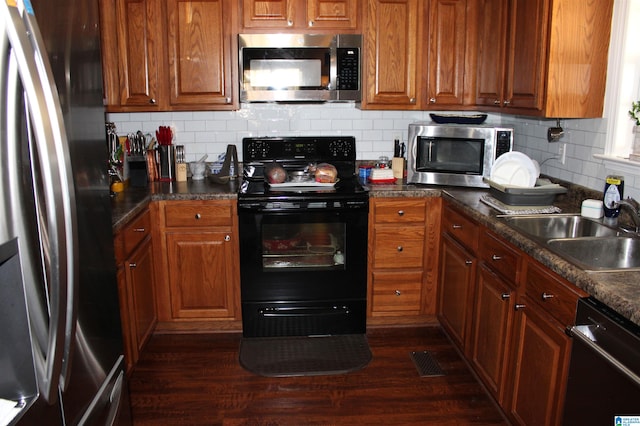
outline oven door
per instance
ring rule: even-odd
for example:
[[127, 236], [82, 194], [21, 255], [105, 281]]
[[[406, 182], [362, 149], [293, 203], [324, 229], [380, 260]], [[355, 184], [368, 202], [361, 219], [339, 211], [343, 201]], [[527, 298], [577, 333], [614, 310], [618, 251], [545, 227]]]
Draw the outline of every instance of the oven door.
[[[241, 276], [241, 294], [243, 314], [243, 328], [245, 336], [264, 335], [289, 335], [334, 334], [349, 332], [364, 332], [366, 317], [366, 288], [368, 201], [363, 201], [361, 206], [345, 207], [345, 203], [323, 202], [318, 203], [308, 202], [302, 210], [297, 203], [290, 203], [296, 207], [271, 210], [263, 207], [243, 208], [239, 202], [240, 262]], [[358, 318], [354, 328], [346, 324], [354, 317]], [[337, 330], [334, 324], [343, 324]]]

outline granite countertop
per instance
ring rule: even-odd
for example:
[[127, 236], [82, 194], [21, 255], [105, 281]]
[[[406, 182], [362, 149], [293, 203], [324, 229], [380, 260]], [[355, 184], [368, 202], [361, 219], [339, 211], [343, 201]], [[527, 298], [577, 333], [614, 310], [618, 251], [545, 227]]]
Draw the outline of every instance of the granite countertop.
[[[513, 229], [498, 218], [499, 212], [480, 201], [480, 197], [488, 190], [473, 188], [459, 188], [423, 185], [415, 185], [400, 182], [389, 185], [365, 185], [371, 198], [384, 197], [442, 197], [456, 205], [473, 218], [567, 280], [609, 306], [636, 324], [640, 325], [640, 272], [610, 272], [588, 273], [549, 251], [541, 245]], [[147, 206], [150, 201], [173, 200], [199, 200], [236, 199], [240, 181], [231, 181], [227, 184], [215, 184], [208, 180], [188, 182], [153, 183], [147, 188], [130, 188], [114, 197], [112, 201], [112, 210], [114, 231], [118, 230]], [[569, 186], [569, 193], [558, 196], [553, 204], [562, 209], [562, 213], [579, 213], [581, 201], [587, 198], [597, 198], [598, 194], [580, 187]]]

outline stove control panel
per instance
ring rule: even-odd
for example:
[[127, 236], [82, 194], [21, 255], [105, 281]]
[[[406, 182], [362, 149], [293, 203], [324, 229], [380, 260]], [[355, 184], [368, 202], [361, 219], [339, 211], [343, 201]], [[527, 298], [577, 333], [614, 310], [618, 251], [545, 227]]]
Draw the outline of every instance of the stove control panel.
[[243, 138], [243, 162], [260, 161], [273, 161], [302, 160], [314, 162], [338, 160], [345, 161], [355, 161], [356, 155], [355, 138], [348, 136], [330, 136], [326, 137], [285, 137]]

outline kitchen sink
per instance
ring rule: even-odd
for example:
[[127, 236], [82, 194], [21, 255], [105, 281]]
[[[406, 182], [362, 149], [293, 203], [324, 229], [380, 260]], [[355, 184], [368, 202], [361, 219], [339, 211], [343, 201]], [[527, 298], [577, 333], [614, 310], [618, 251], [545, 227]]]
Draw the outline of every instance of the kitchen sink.
[[533, 215], [503, 216], [505, 222], [522, 232], [539, 239], [546, 240], [564, 238], [597, 237], [615, 237], [619, 235], [619, 231], [596, 221], [578, 215], [570, 214], [558, 214], [550, 215]]
[[552, 239], [546, 242], [550, 249], [571, 262], [574, 263], [587, 271], [597, 271], [640, 270], [640, 239], [628, 237], [582, 237], [584, 238]]

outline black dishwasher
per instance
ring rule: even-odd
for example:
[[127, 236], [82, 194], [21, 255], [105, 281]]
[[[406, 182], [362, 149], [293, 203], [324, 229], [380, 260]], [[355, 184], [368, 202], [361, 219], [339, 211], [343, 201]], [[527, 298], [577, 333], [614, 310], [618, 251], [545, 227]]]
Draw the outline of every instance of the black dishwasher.
[[583, 299], [578, 302], [575, 326], [570, 329], [570, 334], [574, 338], [564, 411], [564, 425], [640, 425], [640, 327], [620, 315], [607, 306], [592, 297]]

